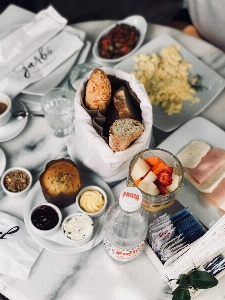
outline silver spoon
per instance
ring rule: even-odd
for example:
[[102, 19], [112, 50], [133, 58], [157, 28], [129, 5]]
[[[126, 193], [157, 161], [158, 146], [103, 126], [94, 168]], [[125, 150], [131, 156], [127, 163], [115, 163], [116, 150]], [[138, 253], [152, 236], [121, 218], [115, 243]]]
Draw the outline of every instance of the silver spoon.
[[42, 111], [38, 112], [39, 111], [35, 112], [21, 111], [16, 111], [12, 114], [14, 118], [18, 119], [22, 119], [26, 117], [27, 116], [35, 116], [44, 117], [44, 115]]

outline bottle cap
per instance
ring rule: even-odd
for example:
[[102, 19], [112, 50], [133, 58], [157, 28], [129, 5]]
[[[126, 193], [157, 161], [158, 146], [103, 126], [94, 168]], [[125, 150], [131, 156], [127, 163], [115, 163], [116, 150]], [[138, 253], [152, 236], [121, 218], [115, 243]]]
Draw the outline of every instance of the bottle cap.
[[120, 207], [124, 210], [128, 212], [133, 212], [137, 210], [141, 207], [142, 199], [142, 195], [140, 191], [140, 190], [135, 187], [127, 187], [121, 192], [119, 200]]

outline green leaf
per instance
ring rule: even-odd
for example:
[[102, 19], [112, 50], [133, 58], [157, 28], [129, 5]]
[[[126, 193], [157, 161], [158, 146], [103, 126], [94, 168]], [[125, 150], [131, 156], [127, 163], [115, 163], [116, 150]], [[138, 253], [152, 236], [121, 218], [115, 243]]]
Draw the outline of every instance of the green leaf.
[[176, 282], [177, 284], [185, 287], [188, 287], [188, 283], [186, 279], [187, 275], [188, 274], [180, 274], [178, 280]]
[[218, 284], [218, 280], [212, 275], [209, 273], [205, 271], [200, 271], [196, 269], [195, 269], [187, 275], [186, 279], [189, 285], [191, 286], [195, 289], [204, 289], [211, 288], [217, 285]]
[[173, 294], [172, 300], [190, 300], [191, 298], [190, 294], [188, 289], [182, 286], [179, 286], [173, 291], [172, 296]]

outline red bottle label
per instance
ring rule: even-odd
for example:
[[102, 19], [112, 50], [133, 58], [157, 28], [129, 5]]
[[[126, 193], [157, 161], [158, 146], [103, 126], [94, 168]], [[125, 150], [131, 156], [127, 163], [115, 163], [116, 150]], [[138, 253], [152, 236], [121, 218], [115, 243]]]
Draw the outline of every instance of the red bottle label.
[[141, 252], [143, 248], [144, 244], [144, 241], [139, 245], [136, 247], [129, 250], [126, 250], [116, 247], [109, 242], [106, 236], [104, 236], [103, 242], [105, 250], [111, 258], [123, 262], [127, 262], [132, 260], [138, 256]]

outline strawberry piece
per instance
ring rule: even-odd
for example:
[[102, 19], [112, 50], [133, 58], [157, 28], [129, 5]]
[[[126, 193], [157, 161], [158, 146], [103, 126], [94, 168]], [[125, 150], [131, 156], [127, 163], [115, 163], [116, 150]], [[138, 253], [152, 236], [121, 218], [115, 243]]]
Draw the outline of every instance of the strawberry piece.
[[160, 183], [164, 186], [168, 186], [171, 185], [173, 180], [172, 179], [172, 173], [167, 170], [164, 170], [160, 171], [157, 175], [157, 179], [159, 182]]
[[164, 186], [157, 180], [155, 183], [160, 193], [158, 194], [163, 195], [165, 195], [169, 193], [169, 192], [166, 188], [165, 186]]

